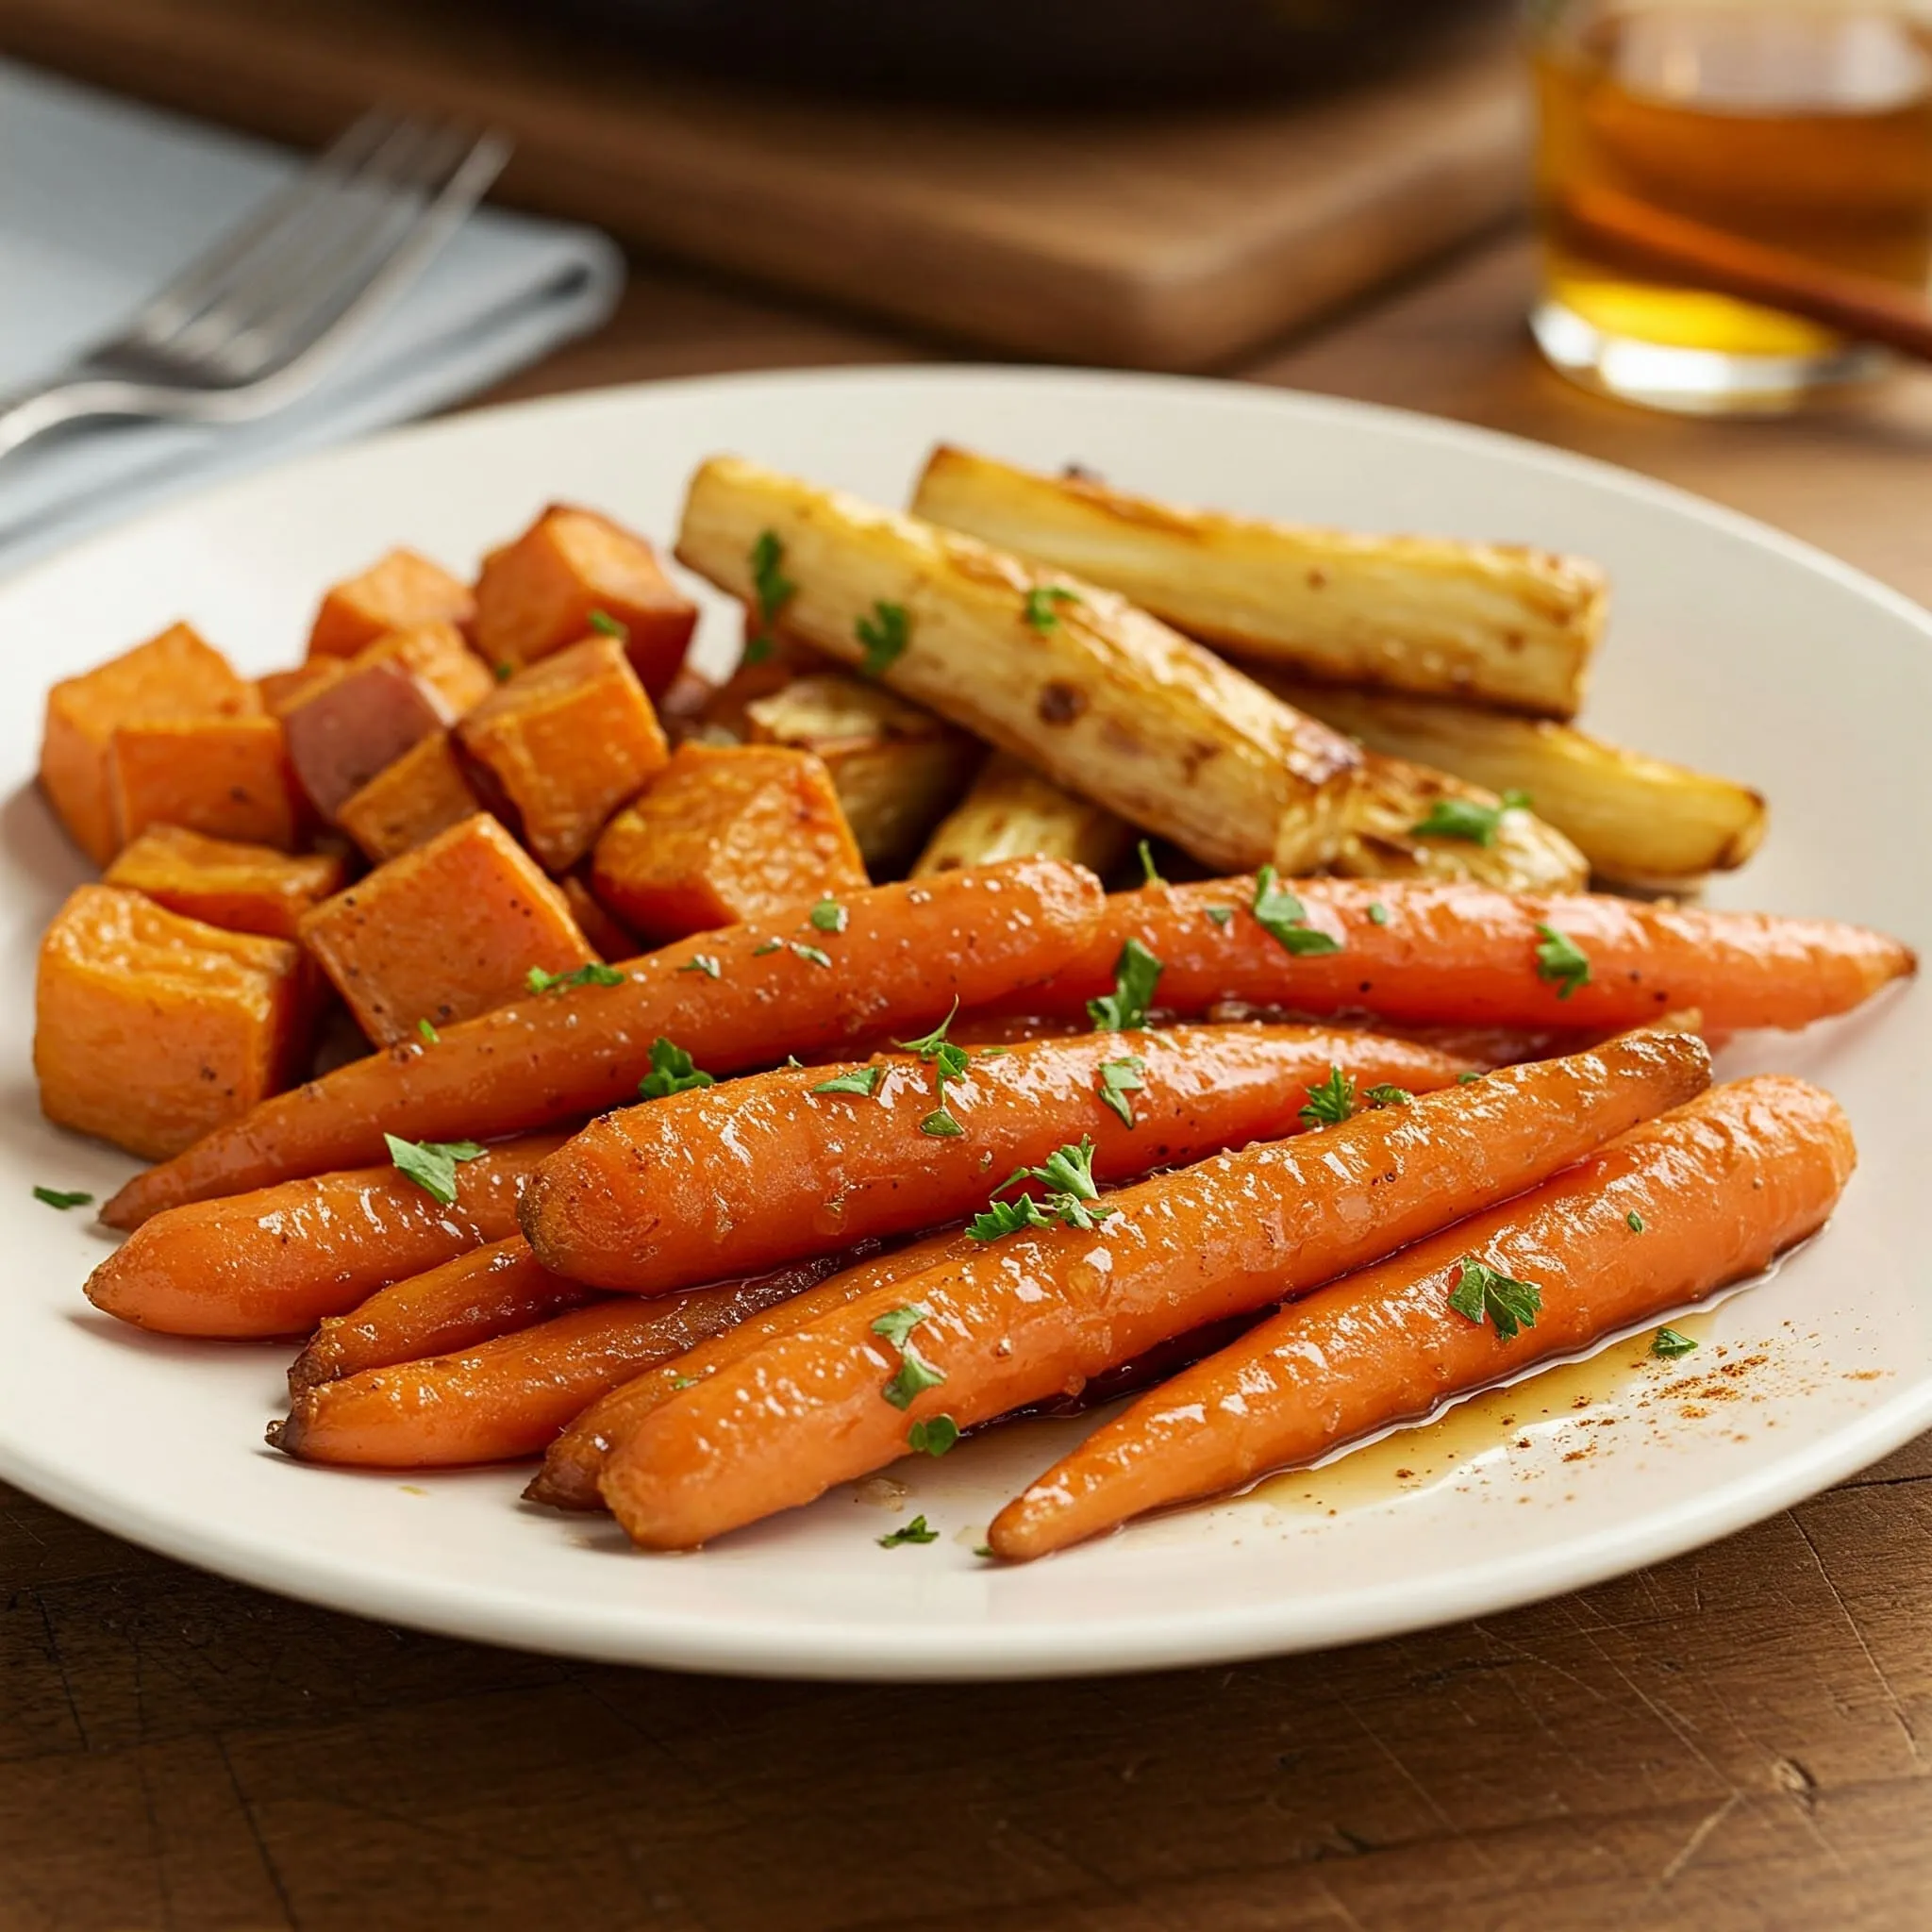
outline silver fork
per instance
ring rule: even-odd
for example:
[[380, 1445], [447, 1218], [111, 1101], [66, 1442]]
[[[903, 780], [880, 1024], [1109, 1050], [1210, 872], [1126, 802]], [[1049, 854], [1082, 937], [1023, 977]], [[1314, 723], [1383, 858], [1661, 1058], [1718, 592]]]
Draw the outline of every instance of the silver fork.
[[309, 389], [375, 315], [419, 274], [487, 191], [509, 155], [506, 140], [378, 112], [358, 119], [302, 174], [275, 193], [146, 303], [119, 334], [89, 350], [48, 383], [0, 398], [0, 457], [53, 427], [84, 417], [113, 416], [214, 423], [246, 420], [278, 409]]

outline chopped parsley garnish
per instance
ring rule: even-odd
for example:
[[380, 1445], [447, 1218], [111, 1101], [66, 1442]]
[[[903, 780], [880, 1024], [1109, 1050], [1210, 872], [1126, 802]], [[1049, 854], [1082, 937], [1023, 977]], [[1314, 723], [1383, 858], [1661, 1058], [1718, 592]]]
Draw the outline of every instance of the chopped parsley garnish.
[[1668, 1326], [1659, 1329], [1652, 1341], [1649, 1352], [1654, 1357], [1664, 1359], [1674, 1359], [1694, 1351], [1699, 1345], [1698, 1341]]
[[1291, 954], [1300, 956], [1329, 954], [1342, 950], [1339, 941], [1306, 924], [1306, 908], [1295, 894], [1278, 884], [1274, 867], [1264, 864], [1257, 874], [1257, 891], [1250, 909], [1257, 922]]
[[1355, 1113], [1357, 1093], [1355, 1082], [1339, 1065], [1331, 1063], [1327, 1079], [1308, 1089], [1308, 1099], [1297, 1114], [1303, 1124], [1310, 1128], [1341, 1124]]
[[1099, 1068], [1100, 1084], [1098, 1093], [1101, 1103], [1114, 1112], [1129, 1129], [1134, 1128], [1136, 1122], [1127, 1094], [1144, 1088], [1145, 1062], [1139, 1056], [1127, 1056], [1123, 1058], [1102, 1061]]
[[809, 1091], [815, 1094], [847, 1093], [869, 1097], [874, 1093], [885, 1070], [877, 1066], [864, 1066], [833, 1077], [812, 1087]]
[[629, 636], [629, 626], [600, 608], [593, 608], [588, 613], [586, 621], [590, 629], [597, 633], [626, 641]]
[[815, 945], [800, 941], [792, 941], [790, 950], [796, 956], [815, 965], [828, 968], [833, 964], [830, 956]]
[[950, 1041], [946, 1035], [960, 1007], [957, 995], [945, 1018], [924, 1037], [894, 1042], [903, 1049], [913, 1053], [935, 1069], [936, 1109], [919, 1124], [922, 1132], [937, 1137], [959, 1137], [964, 1131], [947, 1109], [945, 1091], [948, 1083], [963, 1077], [969, 1069], [972, 1056], [969, 1051]]
[[981, 1544], [974, 1548], [973, 1553], [975, 1557], [986, 1558], [991, 1558], [995, 1554], [991, 1545]]
[[1127, 938], [1116, 960], [1114, 992], [1088, 1000], [1088, 1010], [1096, 1029], [1117, 1031], [1138, 1028], [1144, 1025], [1163, 964], [1138, 938]]
[[1526, 793], [1514, 790], [1504, 792], [1495, 807], [1461, 797], [1441, 797], [1433, 801], [1425, 817], [1409, 827], [1412, 836], [1447, 838], [1488, 847], [1492, 846], [1500, 822], [1507, 811], [1526, 808], [1531, 801]]
[[456, 1201], [457, 1165], [483, 1155], [485, 1148], [475, 1141], [414, 1142], [385, 1133], [384, 1139], [394, 1168], [445, 1207]]
[[506, 661], [498, 661], [491, 667], [496, 683], [508, 683], [514, 674], [515, 666]]
[[1460, 1260], [1460, 1275], [1449, 1298], [1452, 1308], [1478, 1326], [1487, 1318], [1492, 1323], [1501, 1341], [1513, 1340], [1521, 1328], [1534, 1326], [1543, 1298], [1538, 1285], [1511, 1278], [1469, 1257]]
[[1236, 908], [1222, 906], [1213, 906], [1206, 908], [1206, 916], [1219, 927], [1225, 928], [1234, 918]]
[[771, 657], [775, 647], [770, 628], [783, 606], [795, 592], [796, 586], [782, 575], [783, 544], [775, 533], [768, 529], [760, 534], [752, 546], [749, 560], [759, 629], [747, 642], [741, 662], [756, 666]]
[[877, 1539], [880, 1547], [890, 1549], [905, 1544], [928, 1544], [938, 1540], [938, 1532], [928, 1527], [924, 1516], [921, 1513], [906, 1524]]
[[1152, 853], [1151, 842], [1146, 837], [1138, 841], [1138, 855], [1143, 873], [1143, 883], [1148, 886], [1163, 885], [1167, 883], [1157, 868]]
[[1642, 1215], [1634, 1209], [1628, 1212], [1625, 1217], [1626, 1224], [1633, 1233], [1641, 1233], [1646, 1231], [1647, 1224]]
[[964, 1135], [964, 1128], [946, 1108], [942, 1107], [927, 1114], [919, 1124], [919, 1130], [925, 1135], [936, 1138], [958, 1138]]
[[845, 932], [848, 922], [848, 912], [842, 905], [828, 896], [814, 905], [808, 916], [810, 924], [818, 930], [837, 935]]
[[612, 986], [624, 983], [626, 976], [623, 972], [601, 961], [593, 961], [563, 974], [552, 974], [540, 967], [532, 967], [526, 975], [526, 987], [532, 994], [561, 993], [585, 985]]
[[700, 953], [695, 955], [676, 970], [680, 972], [692, 972], [701, 973], [714, 979], [722, 978], [722, 970], [720, 962], [714, 956]]
[[756, 958], [767, 956], [783, 949], [784, 941], [774, 938], [765, 941], [754, 949], [751, 957]]
[[32, 1188], [33, 1198], [50, 1207], [62, 1211], [93, 1204], [94, 1196], [92, 1192], [61, 1191], [37, 1185]]
[[1406, 1106], [1410, 1104], [1415, 1096], [1410, 1091], [1393, 1084], [1379, 1084], [1370, 1088], [1360, 1096], [1369, 1107], [1378, 1108], [1391, 1106]]
[[1039, 1168], [1020, 1168], [993, 1191], [995, 1198], [1024, 1180], [1036, 1181], [1047, 1191], [1042, 1197], [1023, 1196], [1007, 1203], [994, 1198], [986, 1211], [970, 1221], [966, 1230], [971, 1238], [987, 1242], [1025, 1228], [1050, 1225], [1055, 1219], [1071, 1227], [1089, 1231], [1113, 1211], [1098, 1204], [1100, 1194], [1091, 1168], [1095, 1145], [1089, 1137], [1077, 1144], [1062, 1145]]
[[936, 1457], [944, 1456], [958, 1441], [960, 1432], [955, 1421], [943, 1412], [931, 1417], [914, 1422], [908, 1429], [908, 1443], [912, 1450]]
[[866, 648], [859, 669], [869, 677], [879, 678], [904, 652], [909, 641], [909, 619], [904, 605], [879, 600], [874, 602], [872, 616], [858, 618], [855, 626], [856, 639]]
[[929, 1318], [930, 1310], [919, 1304], [908, 1304], [879, 1316], [871, 1324], [873, 1332], [879, 1335], [900, 1353], [900, 1368], [882, 1390], [886, 1401], [903, 1411], [922, 1391], [942, 1384], [946, 1378], [943, 1372], [923, 1358], [909, 1340], [912, 1329]]
[[1040, 586], [1027, 591], [1023, 613], [1025, 624], [1037, 632], [1043, 634], [1057, 627], [1060, 619], [1056, 605], [1081, 602], [1077, 593], [1062, 586]]
[[1471, 1070], [1457, 1074], [1457, 1084], [1465, 1085], [1473, 1084], [1482, 1079], [1484, 1075], [1480, 1071]]
[[670, 1386], [673, 1391], [681, 1391], [697, 1385], [699, 1377], [683, 1374], [676, 1374], [672, 1377]]
[[1372, 924], [1384, 927], [1389, 924], [1391, 915], [1387, 907], [1381, 902], [1371, 902], [1367, 908], [1367, 915]]
[[1541, 924], [1535, 928], [1541, 938], [1535, 953], [1537, 976], [1557, 986], [1558, 999], [1567, 999], [1577, 988], [1591, 983], [1591, 968], [1588, 957], [1574, 942], [1549, 925]]
[[696, 1067], [691, 1055], [665, 1037], [658, 1036], [650, 1050], [651, 1070], [639, 1083], [640, 1097], [646, 1101], [666, 1097], [679, 1092], [709, 1087], [715, 1083], [711, 1074]]
[[427, 1043], [433, 1045], [440, 1043], [440, 1034], [432, 1023], [425, 1017], [418, 1020], [416, 1029], [420, 1037]]

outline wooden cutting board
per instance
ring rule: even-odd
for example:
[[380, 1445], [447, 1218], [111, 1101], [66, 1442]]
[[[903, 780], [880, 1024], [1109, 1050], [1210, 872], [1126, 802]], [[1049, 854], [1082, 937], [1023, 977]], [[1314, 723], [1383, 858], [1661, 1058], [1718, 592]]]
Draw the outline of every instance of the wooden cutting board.
[[1513, 48], [1493, 33], [1413, 73], [1319, 103], [1084, 114], [1061, 109], [1015, 113], [796, 98], [672, 72], [541, 15], [387, 0], [0, 0], [0, 51], [158, 103], [298, 142], [316, 143], [376, 101], [498, 126], [517, 141], [503, 199], [601, 225], [623, 239], [1012, 353], [1176, 370], [1214, 367], [1499, 219], [1518, 202], [1524, 178], [1522, 89]]

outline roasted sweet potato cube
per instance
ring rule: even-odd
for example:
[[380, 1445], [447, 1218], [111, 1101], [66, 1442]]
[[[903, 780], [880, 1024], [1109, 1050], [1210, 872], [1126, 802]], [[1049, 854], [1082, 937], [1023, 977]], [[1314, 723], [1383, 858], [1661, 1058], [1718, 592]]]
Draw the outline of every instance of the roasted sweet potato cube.
[[443, 733], [455, 715], [437, 691], [398, 661], [387, 660], [357, 666], [290, 710], [283, 721], [291, 762], [307, 797], [325, 819], [335, 821], [343, 804], [421, 741]]
[[524, 841], [552, 872], [563, 872], [589, 852], [608, 819], [663, 768], [670, 754], [656, 714], [620, 643], [611, 637], [594, 637], [546, 658], [511, 677], [461, 722], [457, 734], [469, 757], [487, 769], [520, 820]]
[[320, 658], [290, 670], [268, 674], [259, 679], [257, 686], [263, 708], [271, 715], [279, 719], [328, 685], [340, 680], [347, 672], [349, 659], [335, 658]]
[[406, 548], [395, 549], [360, 575], [335, 586], [325, 593], [312, 625], [308, 644], [308, 657], [352, 657], [386, 633], [427, 623], [447, 622], [467, 630], [475, 618], [475, 601], [468, 587], [435, 563]]
[[349, 661], [351, 673], [375, 663], [396, 663], [436, 692], [456, 718], [462, 716], [496, 690], [498, 682], [482, 659], [470, 649], [462, 632], [453, 624], [436, 621], [386, 633]]
[[631, 958], [642, 950], [637, 937], [608, 912], [580, 875], [573, 874], [558, 881], [574, 919], [595, 952], [606, 961]]
[[242, 716], [260, 711], [261, 702], [254, 688], [188, 625], [180, 624], [88, 673], [55, 683], [48, 695], [40, 766], [40, 784], [68, 831], [96, 863], [105, 865], [122, 842], [114, 819], [108, 772], [110, 744], [116, 729], [136, 724], [193, 716]]
[[106, 873], [106, 883], [136, 891], [169, 909], [225, 930], [295, 940], [300, 915], [342, 886], [346, 867], [339, 854], [318, 853], [292, 856], [263, 845], [215, 840], [175, 825], [156, 824], [126, 845]]
[[292, 849], [301, 816], [281, 722], [264, 715], [192, 717], [135, 724], [114, 732], [109, 754], [110, 793], [118, 836], [123, 844], [157, 823], [173, 824], [211, 837]]
[[348, 798], [338, 810], [337, 823], [373, 862], [381, 863], [421, 844], [482, 808], [464, 771], [448, 732], [439, 732], [419, 741]]
[[475, 638], [478, 649], [490, 663], [520, 667], [591, 635], [604, 621], [621, 626], [627, 654], [646, 690], [655, 700], [668, 689], [681, 665], [696, 622], [696, 606], [668, 580], [650, 543], [598, 513], [553, 505], [521, 538], [487, 556], [476, 588]]
[[299, 948], [286, 941], [224, 930], [168, 909], [133, 890], [89, 884], [73, 893], [42, 939], [37, 980], [34, 1059], [43, 1114], [55, 1123], [100, 1137], [148, 1159], [169, 1158], [290, 1082], [306, 1049], [313, 981]]
[[642, 797], [613, 819], [596, 846], [591, 878], [596, 895], [617, 917], [654, 943], [742, 921], [763, 918], [821, 896], [859, 889], [868, 884], [865, 869], [825, 765], [813, 755], [774, 747], [687, 745], [675, 752], [668, 766]]
[[371, 1039], [383, 1045], [416, 1038], [423, 1020], [438, 1026], [472, 1017], [525, 994], [532, 967], [560, 974], [593, 961], [595, 955], [571, 916], [562, 894], [492, 817], [478, 813], [391, 861], [311, 910], [301, 922], [301, 941], [327, 975]]

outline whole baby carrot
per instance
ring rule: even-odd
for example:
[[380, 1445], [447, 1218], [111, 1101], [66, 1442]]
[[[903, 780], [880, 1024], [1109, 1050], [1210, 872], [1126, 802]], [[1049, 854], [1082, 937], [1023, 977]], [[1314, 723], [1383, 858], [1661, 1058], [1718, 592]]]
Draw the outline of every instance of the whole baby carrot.
[[1699, 1091], [1708, 1083], [1708, 1051], [1692, 1035], [1641, 1032], [1562, 1059], [1505, 1069], [1465, 1086], [1375, 1109], [1298, 1140], [1252, 1147], [1138, 1184], [1108, 1198], [1104, 1219], [1012, 1234], [784, 1334], [656, 1409], [605, 1462], [601, 1491], [628, 1533], [647, 1548], [685, 1547], [811, 1497], [935, 1440], [1084, 1383], [1172, 1336], [1291, 1296], [1538, 1183], [1617, 1134]]
[[382, 1288], [343, 1315], [326, 1317], [288, 1372], [291, 1391], [370, 1369], [453, 1353], [601, 1299], [599, 1292], [543, 1269], [521, 1236], [511, 1236]]
[[603, 1289], [658, 1293], [844, 1245], [943, 1224], [986, 1205], [989, 1192], [1017, 1169], [1041, 1165], [1063, 1143], [1092, 1141], [1091, 1174], [1103, 1184], [1292, 1131], [1311, 1089], [1341, 1070], [1362, 1091], [1390, 1085], [1419, 1092], [1450, 1085], [1470, 1064], [1415, 1044], [1343, 1028], [1188, 1027], [1041, 1040], [974, 1057], [933, 1037], [925, 1059], [904, 1056], [857, 1066], [782, 1069], [624, 1109], [596, 1119], [543, 1164], [519, 1211], [536, 1256], [555, 1272]]
[[890, 1025], [911, 1031], [944, 1015], [950, 1004], [981, 1005], [1047, 977], [1084, 945], [1104, 904], [1098, 882], [1080, 866], [1031, 858], [850, 892], [826, 927], [799, 917], [700, 934], [613, 969], [614, 982], [568, 983], [443, 1030], [435, 1041], [398, 1044], [269, 1100], [127, 1184], [102, 1211], [110, 1225], [130, 1227], [165, 1208], [381, 1158], [385, 1132], [415, 1141], [481, 1141], [586, 1115], [637, 1098], [641, 1079], [686, 1064], [669, 1047], [709, 1074], [736, 1073]]
[[1317, 1291], [1140, 1400], [1041, 1476], [995, 1518], [988, 1541], [1000, 1557], [1034, 1558], [1166, 1505], [1228, 1491], [1274, 1468], [1306, 1462], [1369, 1430], [1426, 1415], [1437, 1404], [1552, 1355], [1576, 1352], [1618, 1329], [1657, 1317], [1759, 1270], [1828, 1217], [1856, 1161], [1849, 1124], [1831, 1097], [1797, 1079], [1763, 1075], [1719, 1088], [1632, 1130], [1533, 1191]]
[[564, 1141], [563, 1133], [508, 1140], [454, 1166], [453, 1201], [445, 1205], [392, 1165], [357, 1169], [291, 1181], [210, 1202], [184, 1204], [148, 1220], [93, 1271], [85, 1291], [96, 1307], [123, 1320], [163, 1334], [243, 1339], [301, 1335], [383, 1288], [517, 1231], [517, 1198], [540, 1161]]
[[654, 1363], [668, 1359], [794, 1293], [811, 1274], [787, 1270], [649, 1301], [631, 1296], [605, 1298], [460, 1353], [375, 1368], [294, 1391], [288, 1420], [270, 1425], [269, 1441], [300, 1459], [342, 1465], [403, 1468], [462, 1466], [516, 1458], [539, 1453], [586, 1403]]
[[936, 1262], [970, 1252], [974, 1243], [955, 1229], [885, 1253], [859, 1256], [849, 1267], [825, 1269], [830, 1278], [806, 1288], [794, 1298], [752, 1315], [680, 1355], [610, 1389], [575, 1417], [548, 1446], [542, 1466], [524, 1492], [526, 1500], [566, 1509], [596, 1511], [605, 1507], [597, 1483], [611, 1445], [625, 1439], [643, 1418], [679, 1390], [714, 1374], [771, 1339], [871, 1291], [924, 1271]]
[[1917, 965], [1910, 948], [1877, 932], [1832, 921], [1648, 904], [1605, 895], [1522, 897], [1466, 881], [1263, 880], [1247, 875], [1182, 885], [1158, 885], [1114, 895], [1087, 946], [1046, 988], [1030, 990], [1015, 1003], [1029, 1013], [1071, 1013], [1111, 991], [1130, 941], [1140, 948], [1154, 1007], [1185, 1018], [1230, 999], [1316, 1014], [1358, 1008], [1392, 1023], [1608, 1029], [1648, 1024], [1674, 1010], [1696, 1008], [1708, 1030], [1799, 1026], [1848, 1010]]

